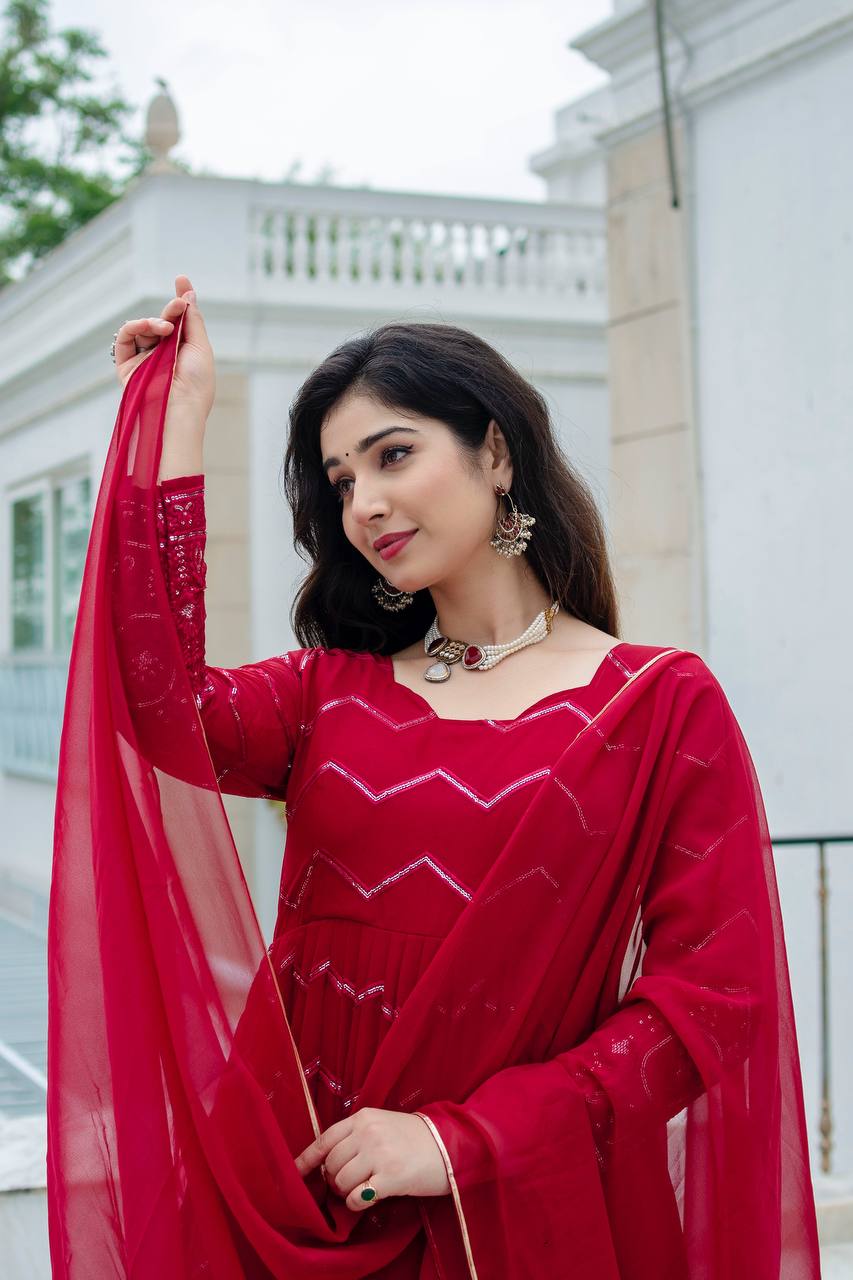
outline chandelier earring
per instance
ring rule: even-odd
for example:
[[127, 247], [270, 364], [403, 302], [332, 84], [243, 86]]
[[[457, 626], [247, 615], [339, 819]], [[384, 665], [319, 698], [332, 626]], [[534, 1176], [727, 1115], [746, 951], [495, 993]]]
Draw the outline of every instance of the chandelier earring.
[[373, 584], [372, 591], [379, 604], [388, 611], [399, 611], [413, 603], [414, 598], [413, 594], [394, 587], [384, 576], [380, 576]]
[[506, 495], [511, 505], [511, 511], [499, 515], [493, 537], [489, 544], [500, 554], [506, 557], [523, 554], [531, 537], [530, 529], [535, 522], [535, 517], [518, 511], [512, 498], [502, 485], [495, 484], [495, 491], [498, 496], [498, 506], [500, 511], [500, 498]]

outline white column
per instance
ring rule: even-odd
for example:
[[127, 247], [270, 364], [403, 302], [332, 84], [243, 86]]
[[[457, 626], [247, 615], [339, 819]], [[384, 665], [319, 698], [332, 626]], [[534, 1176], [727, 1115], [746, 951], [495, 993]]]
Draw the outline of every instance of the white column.
[[[294, 551], [291, 516], [283, 494], [283, 462], [286, 445], [290, 402], [310, 369], [306, 368], [261, 367], [250, 371], [248, 393], [249, 435], [249, 489], [251, 637], [252, 661], [257, 661], [298, 647], [290, 626], [289, 615], [297, 584], [307, 567]], [[278, 813], [267, 801], [257, 801], [254, 819], [256, 907], [267, 941], [271, 936], [276, 914], [285, 832]]]

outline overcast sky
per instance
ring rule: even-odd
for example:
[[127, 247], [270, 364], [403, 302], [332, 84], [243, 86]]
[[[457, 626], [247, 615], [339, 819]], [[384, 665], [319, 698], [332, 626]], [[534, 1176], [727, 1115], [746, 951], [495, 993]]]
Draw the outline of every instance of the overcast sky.
[[545, 183], [527, 170], [529, 155], [552, 144], [554, 110], [606, 81], [606, 74], [567, 46], [568, 39], [611, 16], [612, 0], [339, 0], [150, 0], [129, 4], [108, 0], [51, 0], [51, 25], [95, 29], [108, 53], [107, 81], [144, 110], [156, 89], [154, 76], [165, 78], [178, 108], [182, 138], [175, 153], [194, 167], [226, 175], [281, 180], [295, 161], [302, 160], [297, 180], [314, 181], [330, 165], [335, 183], [383, 188], [541, 199]]

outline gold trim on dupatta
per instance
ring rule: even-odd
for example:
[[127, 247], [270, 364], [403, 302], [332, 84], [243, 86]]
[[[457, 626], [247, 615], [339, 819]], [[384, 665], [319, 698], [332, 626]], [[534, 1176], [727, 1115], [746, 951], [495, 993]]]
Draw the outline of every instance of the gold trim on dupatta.
[[478, 1275], [474, 1261], [464, 1213], [461, 1202], [461, 1198], [450, 1158], [445, 1145], [437, 1128], [431, 1119], [419, 1111], [411, 1113], [417, 1115], [427, 1124], [438, 1146], [445, 1164], [464, 1245], [471, 1280], [478, 1280]]

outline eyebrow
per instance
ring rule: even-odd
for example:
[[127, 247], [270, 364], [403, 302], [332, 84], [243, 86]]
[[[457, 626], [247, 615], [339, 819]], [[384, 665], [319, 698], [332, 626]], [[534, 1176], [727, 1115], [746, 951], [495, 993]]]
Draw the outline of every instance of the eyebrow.
[[[414, 434], [420, 434], [416, 429], [402, 426], [391, 426], [367, 436], [356, 444], [355, 451], [360, 454], [364, 453], [374, 444], [381, 439], [394, 432], [404, 432]], [[323, 470], [326, 474], [333, 466], [340, 464], [340, 458], [333, 456], [326, 459], [323, 463]]]

